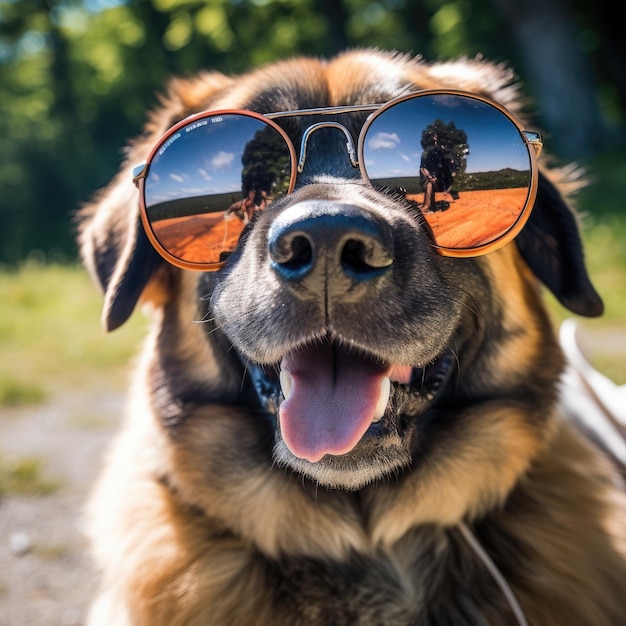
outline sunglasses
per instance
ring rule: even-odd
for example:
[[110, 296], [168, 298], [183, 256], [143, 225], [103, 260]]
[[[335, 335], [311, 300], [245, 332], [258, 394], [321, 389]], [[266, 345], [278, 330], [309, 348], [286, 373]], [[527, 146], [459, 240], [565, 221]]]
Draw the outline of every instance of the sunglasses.
[[[245, 110], [206, 111], [184, 119], [168, 130], [150, 152], [147, 162], [133, 169], [133, 179], [140, 191], [141, 220], [152, 245], [169, 262], [184, 269], [217, 270], [235, 248], [247, 223], [270, 203], [292, 192], [298, 175], [304, 171], [311, 135], [324, 127], [342, 131], [352, 167], [359, 170], [362, 179], [378, 189], [400, 194], [425, 217], [434, 247], [443, 255], [458, 257], [476, 256], [493, 250], [512, 240], [525, 225], [537, 193], [537, 160], [543, 144], [539, 133], [525, 130], [507, 109], [482, 97], [458, 91], [429, 90], [403, 96], [383, 104], [343, 106], [261, 114]], [[318, 120], [301, 133], [299, 157], [284, 127], [294, 118], [317, 116]], [[357, 148], [347, 126], [336, 121], [343, 115], [366, 117], [358, 135]]]

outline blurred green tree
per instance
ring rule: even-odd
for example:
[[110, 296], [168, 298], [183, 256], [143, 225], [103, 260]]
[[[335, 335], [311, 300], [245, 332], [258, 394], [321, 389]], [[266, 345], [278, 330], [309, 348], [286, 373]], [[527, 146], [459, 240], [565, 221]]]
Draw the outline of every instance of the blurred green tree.
[[[515, 65], [538, 101], [537, 109], [549, 112], [541, 125], [556, 132], [557, 121], [570, 131], [573, 146], [554, 142], [552, 150], [582, 154], [598, 147], [623, 126], [623, 105], [626, 98], [622, 40], [614, 22], [601, 17], [610, 13], [607, 0], [591, 4], [586, 0], [369, 0], [0, 0], [0, 262], [15, 263], [37, 250], [49, 257], [75, 255], [71, 218], [73, 212], [112, 177], [127, 139], [139, 133], [147, 110], [153, 106], [165, 80], [172, 74], [186, 75], [207, 68], [235, 73], [281, 57], [297, 54], [328, 56], [348, 46], [378, 46], [422, 55], [427, 59], [478, 54]], [[544, 58], [552, 50], [545, 43], [558, 29], [562, 25], [566, 36], [558, 38], [558, 58]], [[547, 28], [531, 37], [532, 17], [538, 9], [547, 20]], [[572, 107], [571, 92], [588, 108]], [[554, 76], [567, 77], [554, 89]]]

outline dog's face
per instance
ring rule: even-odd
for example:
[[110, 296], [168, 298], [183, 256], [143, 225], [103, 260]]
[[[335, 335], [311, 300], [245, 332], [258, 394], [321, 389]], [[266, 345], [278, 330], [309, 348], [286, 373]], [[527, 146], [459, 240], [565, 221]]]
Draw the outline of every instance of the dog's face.
[[[543, 282], [566, 306], [581, 315], [599, 315], [602, 306], [584, 270], [575, 220], [560, 193], [565, 187], [554, 173], [539, 172], [535, 205], [524, 229], [510, 242], [487, 254], [457, 258], [441, 254], [433, 243], [433, 232], [420, 210], [403, 195], [371, 185], [350, 162], [343, 130], [333, 127], [315, 130], [306, 147], [306, 161], [291, 192], [255, 214], [226, 263], [217, 271], [199, 272], [174, 268], [155, 253], [140, 223], [138, 193], [131, 180], [130, 168], [143, 160], [168, 127], [196, 111], [236, 109], [266, 113], [322, 107], [383, 103], [421, 89], [461, 90], [490, 98], [520, 115], [519, 98], [507, 71], [478, 60], [432, 65], [384, 53], [365, 51], [345, 54], [326, 64], [311, 60], [293, 60], [235, 79], [209, 74], [192, 81], [174, 81], [162, 107], [151, 116], [145, 137], [131, 145], [128, 160], [117, 180], [85, 214], [81, 232], [83, 258], [106, 290], [105, 324], [111, 329], [123, 323], [141, 297], [157, 308], [156, 351], [149, 366], [152, 407], [171, 436], [171, 446], [182, 446], [194, 462], [218, 468], [222, 461], [232, 472], [232, 482], [258, 461], [332, 489], [355, 490], [371, 484], [403, 485], [439, 510], [438, 500], [459, 504], [454, 516], [504, 496], [548, 437], [562, 360], [538, 293]], [[193, 446], [181, 442], [209, 427], [198, 407], [223, 406], [238, 417], [221, 425], [222, 441]], [[282, 127], [295, 147], [318, 119], [303, 115], [285, 121]], [[368, 114], [356, 112], [324, 117], [357, 137]]]

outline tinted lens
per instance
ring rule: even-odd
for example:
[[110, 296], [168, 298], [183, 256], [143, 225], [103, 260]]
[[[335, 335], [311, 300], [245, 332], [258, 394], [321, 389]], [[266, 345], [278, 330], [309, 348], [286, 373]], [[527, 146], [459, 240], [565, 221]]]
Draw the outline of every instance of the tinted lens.
[[436, 245], [449, 250], [476, 250], [504, 237], [520, 223], [530, 199], [532, 164], [528, 146], [519, 128], [499, 109], [481, 100], [459, 94], [431, 94], [407, 99], [380, 111], [369, 124], [362, 142], [364, 167], [372, 184], [401, 190], [409, 200], [419, 206], [431, 229]]
[[236, 246], [243, 228], [257, 210], [261, 210], [274, 199], [290, 190], [292, 174], [291, 148], [276, 127], [261, 118], [238, 113], [225, 113], [197, 118], [173, 130], [160, 144], [152, 156], [144, 187], [145, 220], [158, 244], [171, 256], [185, 264], [219, 264]]

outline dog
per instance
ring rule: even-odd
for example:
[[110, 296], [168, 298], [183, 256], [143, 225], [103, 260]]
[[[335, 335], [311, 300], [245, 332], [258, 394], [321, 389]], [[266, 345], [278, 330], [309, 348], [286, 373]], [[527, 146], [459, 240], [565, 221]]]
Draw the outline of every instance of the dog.
[[[172, 79], [140, 136], [130, 143], [117, 178], [79, 212], [78, 235], [82, 260], [104, 292], [103, 325], [109, 332], [122, 325], [139, 305], [153, 321], [132, 385], [126, 423], [114, 442], [88, 507], [89, 536], [103, 585], [90, 610], [89, 625], [344, 626], [488, 625], [613, 626], [626, 622], [626, 504], [620, 467], [581, 430], [562, 407], [560, 379], [567, 364], [542, 293], [547, 288], [573, 314], [592, 317], [602, 314], [602, 303], [585, 269], [577, 218], [568, 198], [580, 183], [571, 170], [551, 168], [537, 157], [538, 134], [526, 132], [525, 102], [512, 69], [477, 58], [434, 63], [395, 52], [366, 49], [347, 51], [331, 59], [292, 58], [234, 77], [212, 72]], [[419, 159], [419, 136], [407, 147], [405, 117], [447, 103], [482, 110], [522, 140], [519, 149], [528, 163], [521, 201], [500, 190], [489, 172], [471, 176], [468, 160], [480, 152], [481, 131], [466, 125], [449, 209], [429, 217], [420, 212], [421, 191], [393, 183], [392, 161]], [[232, 190], [214, 222], [185, 206], [194, 204], [192, 174], [211, 179], [202, 193], [215, 203], [225, 200], [208, 186], [225, 177], [228, 166], [241, 174], [239, 201]], [[238, 140], [227, 124], [273, 137], [250, 167], [229, 156]], [[507, 231], [471, 243], [447, 229], [470, 224], [472, 232], [496, 222], [496, 201], [515, 212]], [[214, 127], [216, 160], [193, 142]], [[435, 113], [431, 124], [458, 132], [461, 116], [452, 125]], [[500, 141], [495, 148], [501, 161], [519, 148]], [[481, 218], [471, 217], [470, 198], [480, 198]], [[282, 195], [272, 195], [277, 171], [283, 172]], [[217, 241], [220, 255], [206, 250]]]

